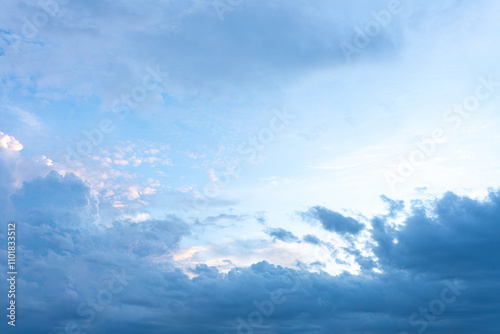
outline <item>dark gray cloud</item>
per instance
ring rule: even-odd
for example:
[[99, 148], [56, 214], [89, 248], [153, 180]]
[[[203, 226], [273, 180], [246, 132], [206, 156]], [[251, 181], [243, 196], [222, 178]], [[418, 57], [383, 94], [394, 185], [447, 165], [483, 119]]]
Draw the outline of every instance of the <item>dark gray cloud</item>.
[[339, 213], [328, 209], [324, 207], [320, 206], [316, 206], [311, 208], [306, 212], [298, 214], [305, 220], [312, 221], [319, 221], [325, 230], [338, 233], [342, 235], [350, 234], [355, 235], [364, 229], [364, 225], [360, 223], [356, 220], [350, 217], [346, 217]]
[[320, 239], [313, 235], [306, 235], [303, 237], [303, 241], [308, 243], [318, 245], [322, 244], [322, 241]]
[[280, 240], [286, 242], [300, 242], [299, 238], [296, 236], [291, 232], [281, 228], [270, 228], [266, 230], [266, 233], [274, 239], [272, 240]]
[[[500, 192], [492, 192], [484, 202], [448, 193], [431, 204], [414, 202], [403, 225], [395, 229], [386, 214], [372, 218], [373, 257], [364, 257], [349, 248], [364, 269], [361, 275], [344, 274], [336, 276], [281, 267], [263, 261], [246, 268], [236, 268], [225, 274], [210, 266], [200, 265], [191, 270], [197, 277], [192, 279], [174, 266], [169, 256], [189, 230], [183, 221], [172, 216], [160, 221], [133, 222], [121, 221], [108, 228], [94, 228], [75, 221], [81, 216], [74, 214], [87, 206], [79, 199], [90, 198], [90, 189], [75, 177], [49, 175], [24, 184], [15, 197], [16, 208], [26, 208], [32, 199], [37, 209], [18, 222], [19, 241], [18, 264], [22, 271], [18, 287], [19, 312], [23, 314], [16, 329], [19, 333], [60, 333], [71, 320], [88, 334], [112, 332], [135, 333], [369, 333], [379, 334], [407, 332], [470, 334], [477, 332], [495, 334], [500, 330], [498, 316], [500, 305], [496, 292], [500, 290], [500, 245]], [[70, 225], [62, 219], [53, 219], [46, 225], [36, 216], [53, 217], [62, 211], [51, 205], [60, 195], [51, 189], [63, 192], [69, 199], [63, 203], [64, 213], [73, 219]], [[102, 298], [112, 281], [118, 286], [118, 278], [127, 284], [111, 295], [111, 301]], [[294, 238], [285, 230], [275, 229], [276, 235]], [[36, 194], [43, 194], [54, 198], [37, 199]], [[1, 244], [5, 244], [5, 230], [0, 233]], [[1, 280], [0, 289], [7, 291], [6, 281]], [[313, 236], [307, 235], [302, 240], [317, 241]], [[0, 328], [8, 333], [7, 325], [2, 321]], [[1, 248], [0, 256], [6, 256], [5, 246]], [[0, 270], [6, 272], [6, 265], [2, 261]], [[322, 263], [316, 262], [311, 264], [320, 268]], [[373, 272], [372, 267], [378, 268], [381, 272]]]
[[[428, 208], [418, 201], [413, 204], [411, 215], [406, 219], [404, 228], [399, 231], [394, 231], [382, 218], [374, 218], [374, 238], [379, 245], [373, 250], [381, 260], [382, 267], [387, 267], [421, 272], [440, 277], [448, 277], [450, 273], [457, 272], [469, 276], [473, 275], [482, 276], [492, 274], [500, 268], [500, 258], [494, 254], [500, 254], [500, 245], [497, 241], [500, 237], [499, 219], [500, 215], [500, 200], [499, 193], [492, 192], [484, 202], [450, 193], [445, 194], [441, 199], [437, 200], [429, 217]], [[395, 238], [398, 242], [394, 243]]]
[[27, 221], [33, 225], [47, 224], [55, 226], [56, 225], [68, 227], [78, 227], [94, 223], [98, 218], [98, 201], [91, 191], [90, 185], [83, 181], [74, 174], [69, 174], [62, 176], [53, 170], [45, 177], [40, 177], [28, 182], [24, 182], [23, 186], [17, 193], [13, 194], [10, 198], [17, 214], [14, 218], [21, 221]]

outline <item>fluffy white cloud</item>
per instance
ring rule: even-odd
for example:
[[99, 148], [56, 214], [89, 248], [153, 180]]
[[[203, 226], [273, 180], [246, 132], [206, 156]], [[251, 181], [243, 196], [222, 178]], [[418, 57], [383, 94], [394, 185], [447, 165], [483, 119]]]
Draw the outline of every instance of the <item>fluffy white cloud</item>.
[[10, 151], [19, 151], [23, 149], [23, 145], [12, 136], [10, 136], [0, 131], [0, 149], [2, 149]]

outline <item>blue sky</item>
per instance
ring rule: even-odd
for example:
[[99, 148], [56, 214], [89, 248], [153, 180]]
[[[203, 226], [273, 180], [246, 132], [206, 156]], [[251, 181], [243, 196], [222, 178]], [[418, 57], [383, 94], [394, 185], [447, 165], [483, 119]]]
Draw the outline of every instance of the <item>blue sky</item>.
[[[112, 1], [44, 0], [40, 2], [6, 1], [0, 14], [0, 211], [5, 221], [17, 221], [19, 233], [19, 332], [154, 333], [447, 333], [498, 333], [499, 325], [495, 318], [500, 306], [492, 297], [497, 290], [500, 168], [499, 104], [500, 86], [498, 19], [500, 5], [493, 0], [463, 1], [370, 0], [348, 1], [202, 0]], [[420, 307], [434, 309], [443, 305], [446, 309], [429, 315], [418, 314]], [[113, 295], [108, 304], [101, 299], [103, 290]], [[6, 241], [6, 227], [0, 233], [2, 244]], [[113, 278], [123, 289], [113, 289]]]

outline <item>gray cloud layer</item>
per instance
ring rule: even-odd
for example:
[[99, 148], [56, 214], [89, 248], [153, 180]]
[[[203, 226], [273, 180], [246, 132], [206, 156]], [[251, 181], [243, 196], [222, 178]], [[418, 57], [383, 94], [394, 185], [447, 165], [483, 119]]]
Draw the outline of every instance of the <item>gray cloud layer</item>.
[[[497, 333], [500, 328], [497, 317], [500, 307], [496, 294], [499, 289], [499, 240], [500, 192], [492, 192], [484, 202], [448, 193], [431, 206], [415, 202], [403, 226], [397, 231], [388, 223], [389, 215], [373, 217], [372, 221], [375, 259], [370, 259], [382, 272], [365, 271], [362, 275], [341, 275], [336, 277], [275, 266], [266, 262], [257, 263], [248, 268], [237, 268], [224, 275], [215, 268], [202, 265], [192, 270], [198, 276], [192, 280], [172, 265], [171, 255], [177, 248], [182, 237], [190, 233], [186, 223], [175, 217], [138, 223], [121, 221], [108, 228], [98, 228], [85, 224], [80, 212], [92, 212], [91, 189], [76, 177], [50, 174], [46, 177], [27, 182], [12, 198], [17, 209], [23, 209], [33, 200], [35, 210], [19, 213], [17, 225], [19, 238], [19, 266], [23, 271], [18, 285], [20, 314], [18, 331], [25, 333], [59, 333], [71, 321], [88, 333], [122, 332], [127, 333], [236, 333], [251, 329], [255, 333], [396, 333], [403, 330], [412, 333], [425, 329], [426, 333], [472, 333], [481, 327], [481, 333]], [[119, 280], [112, 277], [120, 277], [126, 284], [107, 301], [109, 287], [120, 287]], [[278, 228], [274, 233], [276, 237], [289, 236]], [[303, 240], [314, 244], [318, 240], [308, 235]], [[6, 282], [1, 282], [0, 289], [6, 289]], [[1, 239], [5, 245], [5, 234], [2, 230]], [[3, 247], [1, 256], [7, 256]], [[7, 271], [3, 263], [0, 270]], [[62, 211], [64, 219], [58, 219]]]

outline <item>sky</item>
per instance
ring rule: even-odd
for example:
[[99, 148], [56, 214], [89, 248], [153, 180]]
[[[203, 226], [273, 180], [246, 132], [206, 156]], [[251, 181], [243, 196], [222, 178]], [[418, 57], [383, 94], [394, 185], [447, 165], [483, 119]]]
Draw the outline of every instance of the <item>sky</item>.
[[[198, 0], [104, 1], [58, 0], [24, 1], [4, 0], [0, 17], [0, 215], [4, 217], [0, 234], [0, 273], [7, 278], [8, 222], [17, 223], [17, 326], [10, 326], [3, 314], [2, 333], [331, 333], [368, 334], [391, 333], [498, 333], [500, 249], [500, 134], [499, 2], [492, 0], [359, 0], [354, 2], [334, 0]], [[2, 307], [9, 307], [7, 279], [0, 279]]]

